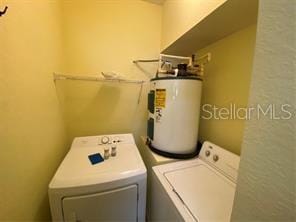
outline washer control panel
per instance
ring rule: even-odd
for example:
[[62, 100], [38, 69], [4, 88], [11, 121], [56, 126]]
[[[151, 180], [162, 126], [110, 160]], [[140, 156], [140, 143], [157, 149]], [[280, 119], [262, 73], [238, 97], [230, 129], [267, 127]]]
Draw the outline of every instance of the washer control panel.
[[238, 172], [240, 158], [239, 156], [224, 149], [214, 144], [207, 141], [203, 143], [202, 148], [199, 154], [199, 158], [203, 160], [216, 168], [220, 169], [223, 172], [232, 178], [236, 180], [237, 176], [237, 170]]

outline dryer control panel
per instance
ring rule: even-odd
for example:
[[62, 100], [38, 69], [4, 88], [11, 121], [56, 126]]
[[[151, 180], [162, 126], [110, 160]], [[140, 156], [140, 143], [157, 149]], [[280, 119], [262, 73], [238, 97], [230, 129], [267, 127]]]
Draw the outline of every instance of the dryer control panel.
[[117, 143], [115, 144], [135, 144], [135, 142], [132, 134], [111, 134], [109, 135], [90, 136], [86, 137], [77, 137], [74, 139], [71, 147], [73, 148], [77, 148], [99, 146], [111, 144]]

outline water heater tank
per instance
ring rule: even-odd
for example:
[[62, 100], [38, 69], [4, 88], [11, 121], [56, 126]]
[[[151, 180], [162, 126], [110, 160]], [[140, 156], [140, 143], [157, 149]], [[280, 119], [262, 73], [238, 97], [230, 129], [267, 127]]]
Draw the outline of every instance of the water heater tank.
[[202, 79], [195, 77], [180, 76], [176, 77], [164, 77], [151, 79], [150, 86], [150, 91], [148, 95], [148, 110], [149, 110], [147, 134], [150, 148], [157, 153], [165, 156], [184, 159], [194, 157], [197, 153], [197, 147], [201, 97], [202, 85]]

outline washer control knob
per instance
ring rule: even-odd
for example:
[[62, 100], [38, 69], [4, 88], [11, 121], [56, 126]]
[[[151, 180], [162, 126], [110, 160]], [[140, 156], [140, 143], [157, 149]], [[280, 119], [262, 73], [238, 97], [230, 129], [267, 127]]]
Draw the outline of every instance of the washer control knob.
[[211, 151], [207, 150], [205, 152], [206, 157], [210, 156], [210, 152]]
[[104, 144], [110, 143], [109, 142], [109, 137], [105, 136], [104, 135], [101, 139], [101, 143]]
[[216, 162], [219, 160], [219, 156], [215, 154], [214, 156], [213, 154], [213, 161]]

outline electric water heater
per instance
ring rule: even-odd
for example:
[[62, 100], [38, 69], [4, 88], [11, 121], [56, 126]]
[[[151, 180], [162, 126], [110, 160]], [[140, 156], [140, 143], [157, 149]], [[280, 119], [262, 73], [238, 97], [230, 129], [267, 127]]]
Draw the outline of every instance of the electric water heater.
[[200, 113], [200, 106], [202, 86], [202, 80], [197, 76], [178, 76], [174, 77], [157, 77], [150, 80], [150, 91], [148, 95], [148, 108], [149, 112], [147, 133], [149, 146], [155, 152], [165, 156], [184, 159], [192, 157], [197, 154], [198, 133]]

